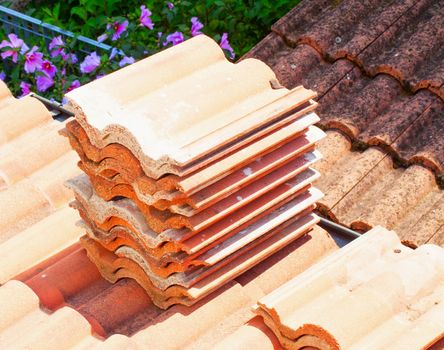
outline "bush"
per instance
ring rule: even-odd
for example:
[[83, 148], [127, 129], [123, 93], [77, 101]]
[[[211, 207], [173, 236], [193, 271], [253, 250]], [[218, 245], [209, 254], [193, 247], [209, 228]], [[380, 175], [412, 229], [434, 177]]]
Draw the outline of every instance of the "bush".
[[[171, 2], [155, 0], [141, 2], [132, 0], [123, 1], [115, 0], [67, 0], [58, 3], [40, 0], [28, 6], [26, 14], [74, 33], [102, 41], [114, 47], [113, 51], [103, 54], [94, 51], [85, 57], [76, 57], [75, 40], [64, 42], [59, 38], [54, 38], [49, 48], [44, 42], [28, 42], [15, 48], [12, 42], [15, 38], [4, 40], [0, 46], [3, 56], [9, 66], [7, 78], [11, 89], [17, 95], [24, 95], [30, 90], [36, 90], [43, 96], [60, 100], [65, 92], [87, 82], [170, 46], [175, 45], [192, 36], [204, 33], [218, 41], [230, 59], [235, 59], [245, 53], [268, 32], [271, 25], [296, 4], [286, 1], [250, 1], [230, 0], [226, 1], [210, 0], [193, 2], [176, 0]], [[2, 33], [4, 37], [10, 33]]]

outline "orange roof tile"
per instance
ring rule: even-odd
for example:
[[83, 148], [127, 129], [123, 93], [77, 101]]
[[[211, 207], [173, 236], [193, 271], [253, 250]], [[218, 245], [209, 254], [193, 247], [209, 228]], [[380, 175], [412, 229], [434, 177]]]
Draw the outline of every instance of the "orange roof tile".
[[[201, 35], [189, 40], [181, 46], [177, 46], [113, 73], [103, 79], [92, 82], [67, 94], [77, 118], [94, 146], [102, 148], [111, 143], [118, 143], [128, 147], [140, 162], [144, 171], [149, 177], [158, 178], [163, 174], [170, 173], [182, 176], [204, 163], [201, 158], [216, 160], [226, 152], [244, 146], [246, 139], [250, 143], [261, 136], [260, 127], [272, 124], [293, 111], [311, 105], [310, 99], [316, 96], [313, 92], [300, 87], [290, 91], [284, 88], [274, 89], [271, 82], [275, 80], [274, 73], [259, 60], [247, 60], [239, 64], [232, 64], [226, 60], [223, 52], [213, 40]], [[151, 84], [147, 84], [139, 71], [149, 72]], [[150, 112], [146, 112], [146, 105], [150, 105]], [[165, 118], [174, 122], [164, 123]], [[106, 109], [107, 119], [102, 117]], [[192, 161], [194, 166], [186, 168]]]
[[274, 333], [285, 348], [311, 346], [317, 348], [340, 349], [384, 348], [397, 349], [426, 349], [444, 336], [444, 250], [438, 246], [426, 245], [414, 250], [401, 245], [396, 233], [377, 227], [347, 246], [331, 255], [260, 300], [255, 308], [255, 312], [263, 317], [266, 324]]

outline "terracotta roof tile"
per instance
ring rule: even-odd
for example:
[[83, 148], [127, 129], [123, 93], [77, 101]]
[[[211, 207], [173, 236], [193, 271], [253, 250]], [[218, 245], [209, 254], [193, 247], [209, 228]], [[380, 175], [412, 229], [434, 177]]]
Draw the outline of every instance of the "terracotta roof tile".
[[2, 266], [0, 273], [0, 284], [4, 283], [13, 277], [26, 270], [31, 266], [40, 263], [56, 253], [73, 244], [79, 239], [82, 234], [82, 230], [74, 224], [78, 219], [77, 214], [70, 208], [64, 207], [9, 239], [0, 244], [0, 266]]
[[[108, 77], [106, 82], [98, 80], [67, 94], [72, 108], [76, 111], [77, 119], [87, 133], [92, 144], [100, 148], [112, 143], [121, 143], [132, 151], [149, 177], [158, 178], [167, 172], [183, 176], [192, 169], [205, 164], [197, 159], [205, 158], [215, 160], [231, 149], [242, 147], [246, 140], [252, 141], [260, 137], [259, 128], [278, 120], [286, 114], [304, 106], [309, 99], [315, 96], [313, 92], [300, 87], [290, 91], [284, 88], [273, 88], [271, 82], [276, 79], [274, 73], [265, 65], [257, 60], [248, 60], [234, 65], [226, 60], [222, 51], [215, 42], [203, 35], [188, 40], [182, 47], [175, 47], [146, 60], [118, 71]], [[141, 70], [151, 73], [149, 86], [133, 72]], [[120, 91], [109, 88], [115, 80], [119, 81]], [[101, 110], [107, 110], [109, 115], [105, 120]], [[176, 121], [169, 124], [164, 123], [165, 118]], [[145, 111], [145, 105], [150, 105], [149, 116]], [[91, 95], [97, 95], [92, 105]], [[170, 62], [171, 68], [166, 67], [164, 62]], [[146, 130], [156, 130], [148, 135]], [[134, 88], [140, 82], [137, 93]], [[221, 94], [220, 84], [225, 86]], [[122, 110], [126, 110], [125, 115], [120, 114]], [[170, 100], [176, 101], [172, 107]]]
[[438, 246], [426, 245], [414, 250], [401, 245], [395, 233], [377, 227], [339, 251], [331, 255], [284, 285], [258, 301], [255, 312], [263, 317], [265, 322], [275, 334], [285, 348], [311, 346], [318, 348], [345, 349], [379, 348], [402, 349], [425, 349], [444, 336], [444, 314], [443, 310], [444, 286], [443, 282], [444, 250]]
[[[444, 8], [439, 1], [422, 0], [418, 2], [406, 12], [387, 30], [366, 48], [358, 58], [359, 63], [363, 65], [369, 74], [387, 73], [395, 77], [407, 87], [413, 91], [424, 88], [430, 88], [434, 91], [439, 91], [444, 82], [444, 67], [443, 62], [444, 29], [442, 25], [444, 18]], [[444, 97], [444, 90], [439, 92], [440, 97]]]
[[[7, 104], [2, 106], [0, 118], [0, 128], [1, 132], [0, 137], [0, 145], [9, 142], [20, 135], [29, 130], [51, 120], [51, 117], [48, 110], [37, 100], [31, 97], [25, 97], [22, 99], [14, 100]], [[15, 116], [22, 115], [20, 119]]]
[[[317, 227], [314, 231], [291, 244], [255, 267], [260, 273], [257, 277], [250, 273], [241, 283], [233, 281], [217, 292], [212, 294], [190, 308], [175, 306], [166, 311], [159, 309], [152, 305], [141, 287], [130, 280], [122, 280], [113, 286], [95, 278], [97, 271], [82, 251], [77, 250], [67, 255], [62, 255], [59, 260], [39, 269], [36, 274], [27, 276], [26, 282], [34, 288], [39, 298], [23, 284], [13, 280], [0, 288], [0, 303], [5, 302], [8, 308], [2, 307], [3, 314], [8, 316], [1, 319], [7, 324], [0, 323], [0, 345], [16, 339], [15, 330], [6, 325], [15, 325], [33, 330], [28, 337], [21, 333], [23, 344], [31, 344], [37, 348], [45, 346], [52, 329], [65, 326], [66, 322], [71, 322], [69, 340], [79, 348], [96, 346], [104, 349], [122, 346], [126, 348], [144, 348], [148, 345], [157, 348], [175, 348], [191, 345], [199, 340], [205, 348], [220, 341], [229, 329], [240, 327], [250, 317], [249, 306], [271, 289], [275, 288], [306, 268], [325, 254], [336, 248], [335, 244], [325, 231]], [[104, 342], [91, 336], [90, 326], [97, 334], [110, 335], [118, 332], [129, 335], [133, 335], [131, 339], [124, 336], [112, 336]], [[39, 299], [43, 305], [58, 311], [52, 314], [46, 314], [38, 309]], [[69, 305], [77, 309], [89, 322], [91, 326], [80, 319], [78, 314], [62, 305]], [[10, 302], [11, 298], [4, 296], [4, 292], [14, 295], [15, 304]], [[59, 338], [55, 338], [49, 345], [60, 346]], [[223, 320], [229, 318], [230, 325], [219, 326]], [[289, 270], [288, 265], [298, 262], [294, 269]], [[203, 336], [207, 333], [215, 335], [209, 339]], [[216, 338], [215, 327], [221, 332]], [[34, 334], [39, 334], [39, 338], [34, 338]]]
[[393, 159], [385, 152], [372, 147], [361, 153], [350, 151], [351, 145], [347, 138], [335, 131], [327, 131], [327, 137], [319, 143], [319, 149], [326, 157], [313, 167], [323, 173], [322, 180], [317, 181], [316, 185], [326, 194], [324, 198], [318, 202], [320, 211], [342, 224], [364, 231], [378, 224], [384, 224], [387, 228], [396, 230], [402, 240], [410, 245], [417, 246], [425, 243], [433, 239], [433, 243], [442, 244], [442, 230], [444, 223], [444, 191], [438, 188], [433, 175], [429, 170], [416, 165], [412, 165], [406, 169], [394, 168]]
[[422, 0], [417, 2], [409, 1], [376, 1], [372, 2], [342, 1], [338, 3], [328, 3], [320, 1], [304, 1], [276, 23], [272, 28], [272, 32], [245, 57], [258, 57], [270, 66], [286, 87], [292, 87], [300, 84], [318, 91], [320, 106], [318, 111], [321, 118], [320, 125], [326, 128], [338, 128], [358, 142], [370, 145], [383, 145], [397, 161], [401, 160], [405, 165], [420, 164], [433, 170], [439, 179], [444, 171], [441, 147], [442, 123], [440, 119], [444, 107], [442, 71], [443, 61], [442, 29], [443, 7], [441, 1]]

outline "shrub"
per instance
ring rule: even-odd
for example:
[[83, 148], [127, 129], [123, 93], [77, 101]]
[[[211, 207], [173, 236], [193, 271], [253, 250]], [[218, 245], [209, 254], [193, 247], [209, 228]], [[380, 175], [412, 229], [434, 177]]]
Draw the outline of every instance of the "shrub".
[[[144, 4], [131, 0], [123, 2], [115, 0], [67, 0], [54, 5], [46, 4], [28, 10], [27, 14], [78, 34], [97, 39], [114, 47], [112, 51], [106, 53], [92, 52], [82, 57], [75, 49], [77, 40], [67, 38], [65, 43], [61, 37], [53, 38], [49, 46], [43, 41], [24, 42], [19, 38], [10, 33], [1, 33], [5, 38], [0, 45], [1, 55], [5, 69], [0, 72], [0, 78], [7, 80], [14, 95], [23, 96], [33, 90], [46, 97], [61, 100], [64, 93], [90, 81], [159, 51], [167, 47], [179, 44], [190, 37], [204, 33], [214, 38], [224, 50], [229, 58], [233, 59], [246, 51], [267, 32], [272, 22], [290, 7], [286, 1], [241, 1], [237, 0], [221, 1], [209, 0], [192, 3], [188, 1], [175, 1], [171, 2], [152, 0]], [[230, 41], [237, 44], [233, 50]], [[4, 70], [8, 73], [5, 78]]]

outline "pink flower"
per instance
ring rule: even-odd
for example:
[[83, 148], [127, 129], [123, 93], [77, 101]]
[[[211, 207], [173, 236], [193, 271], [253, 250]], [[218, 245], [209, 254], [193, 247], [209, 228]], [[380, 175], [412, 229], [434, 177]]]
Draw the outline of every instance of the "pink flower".
[[54, 80], [50, 77], [45, 74], [46, 75], [40, 75], [36, 77], [36, 79], [37, 91], [42, 92], [44, 92], [54, 85]]
[[126, 56], [119, 62], [119, 66], [122, 67], [126, 66], [124, 65], [129, 65], [134, 63], [135, 61], [136, 60], [132, 57], [128, 57]]
[[198, 19], [197, 17], [192, 17], [191, 20], [192, 25], [191, 28], [191, 32], [192, 36], [196, 36], [200, 34], [202, 34], [202, 32], [200, 31], [204, 26]]
[[43, 61], [43, 54], [39, 52], [35, 52], [39, 49], [35, 45], [32, 49], [25, 54], [25, 60], [24, 69], [26, 73], [31, 73], [35, 72], [36, 69], [40, 69], [42, 65]]
[[[128, 26], [128, 22], [126, 19], [125, 21], [121, 23], [117, 21], [111, 24], [109, 24], [107, 25], [107, 29], [108, 29], [112, 28], [114, 32], [112, 37], [112, 41], [114, 41], [118, 40], [123, 33], [124, 32], [125, 32]], [[102, 36], [98, 37], [101, 38]]]
[[60, 35], [58, 36], [53, 38], [50, 43], [49, 45], [49, 49], [51, 52], [51, 57], [55, 57], [61, 54], [62, 54], [64, 45], [66, 44], [63, 41], [61, 36]]
[[166, 37], [166, 41], [163, 44], [163, 46], [169, 45], [167, 44], [172, 42], [173, 46], [181, 43], [184, 41], [184, 37], [182, 32], [181, 32], [178, 31], [171, 34], [170, 34]]
[[153, 23], [151, 18], [150, 17], [152, 14], [150, 10], [143, 5], [139, 8], [141, 9], [140, 24], [152, 30], [154, 26], [154, 23]]
[[57, 71], [57, 69], [50, 61], [46, 60], [42, 62], [41, 69], [48, 77], [53, 78]]
[[73, 81], [66, 91], [67, 92], [71, 91], [81, 86], [81, 85], [80, 81], [76, 79], [76, 80]]
[[4, 81], [6, 79], [6, 75], [4, 71], [1, 71], [0, 74], [0, 80]]
[[15, 34], [12, 33], [8, 35], [8, 37], [11, 41], [3, 40], [0, 44], [0, 49], [7, 47], [11, 48], [1, 53], [1, 58], [6, 58], [11, 56], [14, 63], [17, 63], [18, 57], [18, 51], [22, 54], [29, 50], [29, 47], [25, 44], [23, 40], [19, 39]]
[[221, 36], [220, 47], [223, 49], [229, 51], [231, 60], [232, 59], [234, 59], [235, 55], [234, 51], [230, 44], [228, 40], [228, 35], [227, 33], [223, 33], [222, 38]]
[[25, 82], [21, 82], [20, 84], [21, 92], [22, 90], [22, 95], [19, 97], [23, 97], [29, 94], [30, 92], [30, 90], [31, 84]]
[[84, 60], [80, 65], [80, 69], [82, 73], [90, 73], [94, 71], [100, 64], [100, 56], [98, 56], [96, 52], [92, 52], [90, 55], [86, 56]]

